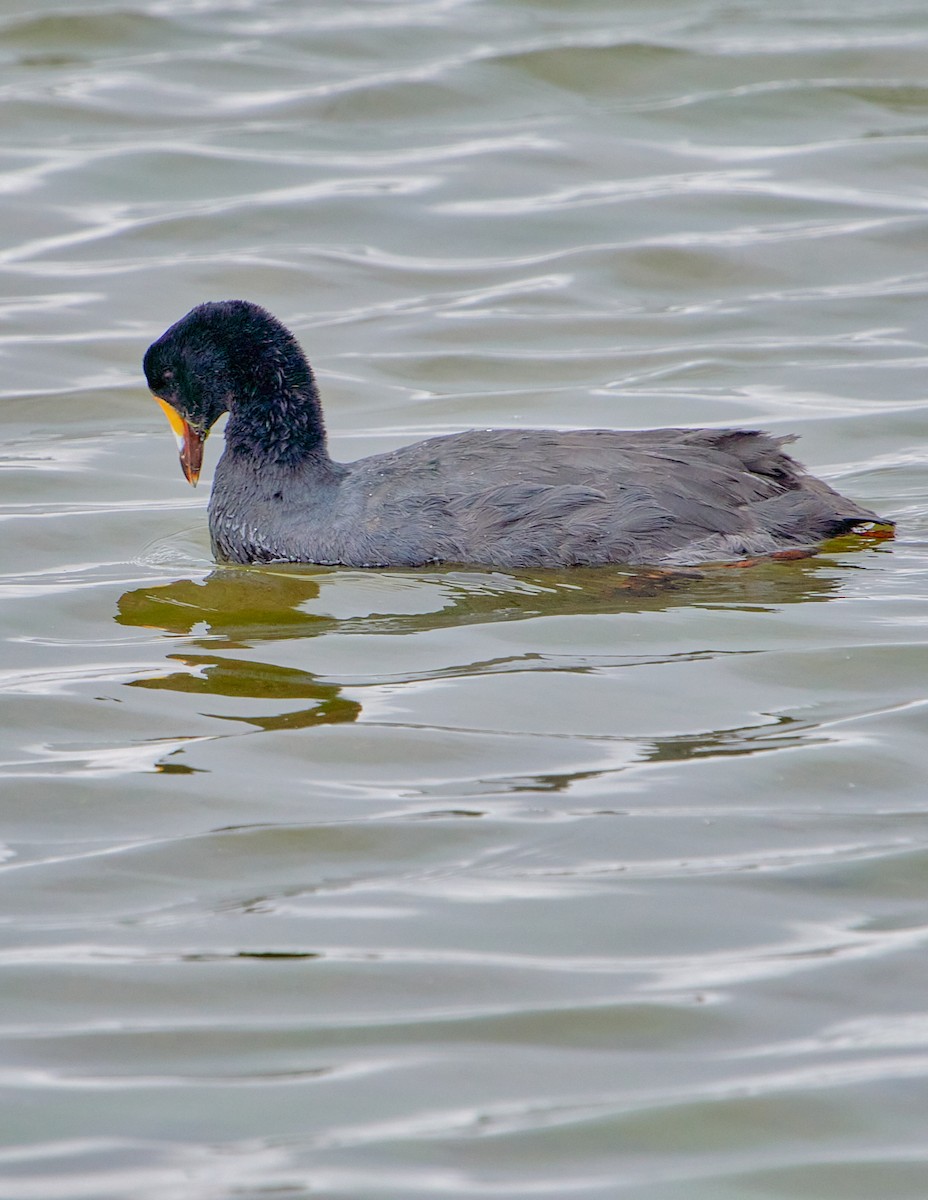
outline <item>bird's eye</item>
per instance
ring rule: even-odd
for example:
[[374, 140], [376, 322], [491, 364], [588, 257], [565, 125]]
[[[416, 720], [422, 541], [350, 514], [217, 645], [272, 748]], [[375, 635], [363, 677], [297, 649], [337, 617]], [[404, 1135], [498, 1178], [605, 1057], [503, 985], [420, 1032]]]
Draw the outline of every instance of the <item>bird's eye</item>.
[[162, 380], [165, 382], [169, 382], [173, 380], [174, 376], [174, 372], [169, 367], [163, 371], [162, 376]]

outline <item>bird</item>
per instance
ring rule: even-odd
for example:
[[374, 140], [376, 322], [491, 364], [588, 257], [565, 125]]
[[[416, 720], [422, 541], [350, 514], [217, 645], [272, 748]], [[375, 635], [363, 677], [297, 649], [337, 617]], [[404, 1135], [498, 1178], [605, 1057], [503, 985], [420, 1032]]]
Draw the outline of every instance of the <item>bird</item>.
[[280, 562], [384, 568], [452, 564], [511, 570], [616, 564], [667, 568], [806, 555], [827, 539], [866, 524], [892, 525], [808, 473], [782, 447], [796, 438], [741, 428], [666, 428], [649, 430], [504, 428], [474, 430], [438, 436], [351, 462], [336, 462], [329, 454], [322, 409], [313, 371], [293, 333], [263, 307], [244, 299], [200, 303], [159, 337], [144, 354], [143, 371], [177, 438], [182, 471], [192, 486], [198, 482], [206, 436], [226, 412], [225, 447], [216, 468], [207, 512], [213, 553], [218, 561], [240, 564]]

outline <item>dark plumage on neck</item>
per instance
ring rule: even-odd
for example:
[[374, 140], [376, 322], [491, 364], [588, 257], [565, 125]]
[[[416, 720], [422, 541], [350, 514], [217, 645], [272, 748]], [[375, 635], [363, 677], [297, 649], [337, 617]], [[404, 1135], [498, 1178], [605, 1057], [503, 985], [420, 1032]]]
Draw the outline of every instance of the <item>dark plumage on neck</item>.
[[299, 345], [287, 329], [263, 309], [245, 302], [226, 302], [233, 311], [235, 320], [228, 322], [228, 310], [222, 319], [228, 374], [228, 405], [230, 416], [224, 433], [227, 452], [282, 466], [294, 466], [311, 457], [327, 459], [326, 438], [320, 401], [312, 370]]

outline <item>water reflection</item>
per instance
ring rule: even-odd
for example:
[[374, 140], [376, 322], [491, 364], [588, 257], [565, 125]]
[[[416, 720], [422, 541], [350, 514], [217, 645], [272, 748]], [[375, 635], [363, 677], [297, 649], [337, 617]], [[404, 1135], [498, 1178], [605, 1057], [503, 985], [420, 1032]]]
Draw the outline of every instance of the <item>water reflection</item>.
[[[279, 639], [312, 636], [331, 632], [414, 633], [460, 625], [555, 615], [656, 612], [679, 606], [729, 607], [743, 611], [773, 610], [785, 604], [825, 601], [837, 595], [852, 564], [820, 558], [783, 563], [761, 563], [748, 569], [713, 568], [708, 570], [666, 572], [601, 568], [538, 572], [514, 577], [500, 572], [452, 571], [443, 568], [363, 573], [368, 611], [340, 617], [331, 613], [332, 600], [359, 578], [359, 572], [329, 568], [286, 567], [219, 568], [201, 580], [186, 579], [129, 590], [118, 600], [117, 623], [162, 630], [171, 635], [193, 635], [193, 644], [211, 648], [239, 649]], [[417, 592], [417, 611], [407, 611], [410, 588]]]
[[[270, 700], [313, 700], [313, 706], [274, 715], [221, 715], [224, 720], [243, 722], [267, 730], [305, 728], [321, 724], [345, 723], [356, 720], [362, 708], [357, 702], [343, 698], [337, 685], [319, 683], [311, 673], [296, 669], [232, 658], [202, 655], [175, 654], [166, 657], [184, 665], [188, 670], [131, 681], [127, 686], [216, 696]], [[204, 713], [205, 717], [219, 714]]]
[[[361, 703], [344, 695], [341, 683], [321, 680], [309, 671], [221, 651], [249, 651], [262, 644], [335, 632], [407, 634], [460, 626], [552, 615], [631, 614], [685, 606], [763, 611], [789, 604], [825, 601], [838, 593], [849, 565], [820, 558], [798, 562], [761, 564], [748, 570], [719, 569], [688, 572], [620, 571], [598, 569], [534, 573], [528, 577], [481, 571], [356, 572], [312, 567], [218, 568], [201, 580], [189, 578], [132, 589], [119, 598], [117, 623], [153, 629], [185, 639], [186, 649], [165, 655], [167, 663], [178, 668], [131, 680], [129, 687], [258, 702], [259, 712], [204, 712], [200, 715], [271, 731], [355, 722], [362, 713]], [[696, 740], [684, 737], [653, 745], [647, 757], [673, 759], [733, 749], [731, 730]], [[558, 788], [557, 780], [531, 780], [531, 787]], [[279, 712], [265, 710], [294, 702], [299, 706]]]
[[677, 735], [670, 737], [655, 739], [649, 743], [645, 761], [658, 762], [680, 762], [694, 759], [755, 754], [761, 751], [794, 748], [813, 742], [822, 743], [830, 740], [819, 731], [812, 733], [817, 727], [813, 723], [800, 721], [786, 713], [772, 718], [772, 724], [752, 724], [741, 727], [709, 732], [697, 735]]
[[189, 635], [199, 630], [205, 635], [201, 643], [214, 648], [218, 642], [228, 648], [242, 648], [251, 642], [305, 636], [332, 629], [333, 622], [330, 618], [305, 611], [302, 605], [319, 598], [319, 583], [310, 575], [279, 570], [243, 569], [218, 569], [202, 580], [184, 579], [165, 585], [146, 586], [125, 592], [118, 602], [117, 624], [158, 629], [173, 635]]
[[[825, 744], [835, 738], [835, 734], [826, 732], [812, 720], [803, 721], [787, 713], [741, 726], [709, 731], [696, 735], [679, 734], [663, 737], [631, 736], [623, 740], [632, 751], [624, 762], [606, 768], [519, 775], [472, 780], [463, 785], [457, 779], [450, 784], [427, 782], [415, 788], [407, 787], [407, 795], [419, 798], [439, 799], [447, 795], [459, 798], [464, 795], [474, 799], [521, 794], [566, 794], [584, 786], [600, 784], [633, 768], [654, 764], [660, 764], [753, 755], [786, 749]], [[484, 810], [441, 809], [417, 815], [425, 817], [486, 815]], [[631, 802], [625, 793], [620, 807], [596, 808], [601, 812], [628, 812]]]

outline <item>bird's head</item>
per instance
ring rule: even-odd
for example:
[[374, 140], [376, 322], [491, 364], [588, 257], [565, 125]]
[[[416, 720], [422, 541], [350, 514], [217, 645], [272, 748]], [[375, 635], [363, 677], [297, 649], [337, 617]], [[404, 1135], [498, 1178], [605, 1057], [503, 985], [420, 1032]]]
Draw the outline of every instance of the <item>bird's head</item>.
[[263, 308], [246, 301], [233, 300], [200, 304], [172, 326], [150, 346], [144, 357], [143, 365], [148, 386], [165, 413], [178, 442], [182, 469], [188, 481], [195, 487], [201, 469], [204, 443], [213, 425], [230, 407], [235, 397], [247, 394], [250, 386], [248, 356], [254, 352], [254, 331], [276, 321]]

